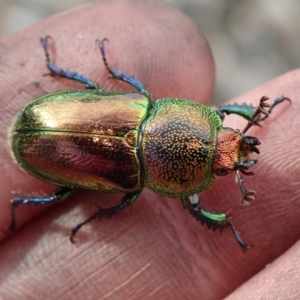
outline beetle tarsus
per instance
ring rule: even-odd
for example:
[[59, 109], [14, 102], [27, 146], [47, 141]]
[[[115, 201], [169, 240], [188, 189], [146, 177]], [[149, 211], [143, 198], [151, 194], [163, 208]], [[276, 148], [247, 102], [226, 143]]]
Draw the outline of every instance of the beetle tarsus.
[[257, 193], [253, 190], [245, 190], [245, 192], [242, 197], [241, 204], [244, 205], [250, 205], [250, 201], [251, 202], [255, 200], [255, 195]]
[[132, 76], [126, 73], [124, 73], [116, 69], [112, 69], [109, 65], [107, 60], [105, 51], [104, 42], [108, 41], [107, 37], [101, 40], [96, 40], [96, 42], [99, 46], [100, 51], [102, 56], [103, 62], [108, 72], [111, 74], [112, 78], [114, 78], [127, 83], [134, 87], [135, 88], [140, 92], [143, 94], [148, 95], [149, 93], [145, 88], [143, 84]]
[[291, 102], [290, 98], [284, 96], [277, 98], [271, 104], [265, 103], [269, 98], [265, 96], [260, 98], [260, 103], [258, 107], [254, 107], [253, 104], [249, 105], [245, 103], [241, 104], [233, 103], [235, 104], [225, 104], [216, 109], [216, 110], [220, 117], [224, 120], [225, 114], [229, 115], [230, 114], [235, 114], [240, 116], [249, 121], [245, 128], [242, 132], [244, 134], [254, 125], [260, 126], [258, 122], [264, 121], [269, 115], [273, 109], [277, 105], [285, 100]]
[[73, 193], [74, 189], [69, 187], [59, 187], [49, 196], [40, 196], [22, 195], [16, 192], [12, 192], [17, 196], [15, 198], [10, 201], [11, 202], [10, 209], [10, 224], [7, 230], [3, 230], [1, 231], [8, 234], [15, 230], [16, 225], [15, 216], [15, 210], [18, 206], [23, 205], [38, 205], [49, 204], [65, 200], [71, 193]]
[[270, 114], [275, 106], [276, 106], [280, 103], [281, 103], [286, 100], [287, 101], [289, 101], [291, 105], [291, 99], [287, 97], [283, 96], [282, 96], [280, 97], [279, 97], [274, 100], [273, 101], [269, 107], [268, 111], [267, 109], [267, 114], [263, 114], [265, 115], [258, 120], [260, 121], [264, 121]]
[[265, 109], [271, 106], [269, 105], [271, 104], [265, 103], [269, 98], [265, 96], [264, 96], [262, 97], [261, 97], [259, 106], [256, 109], [248, 122], [246, 126], [242, 132], [242, 134], [244, 134], [254, 125], [258, 125], [258, 122], [260, 118], [259, 116], [264, 115], [268, 115], [268, 111]]
[[274, 107], [280, 103], [281, 103], [286, 100], [290, 102], [291, 104], [291, 100], [288, 98], [283, 96], [275, 99], [271, 104], [266, 103], [266, 101], [270, 99], [264, 95], [263, 97], [261, 97], [259, 106], [256, 109], [248, 122], [248, 123], [245, 128], [242, 132], [244, 134], [254, 125], [259, 125], [258, 121], [259, 122], [264, 121], [269, 115]]
[[87, 77], [83, 75], [76, 72], [73, 72], [69, 70], [60, 68], [50, 60], [50, 56], [48, 48], [48, 40], [53, 38], [49, 37], [51, 36], [46, 36], [45, 38], [41, 38], [42, 47], [43, 47], [46, 58], [46, 64], [51, 76], [55, 76], [65, 78], [71, 80], [73, 80], [80, 83], [85, 84], [87, 90], [88, 89], [99, 89], [99, 85], [98, 84]]
[[110, 217], [121, 212], [126, 208], [132, 205], [138, 197], [141, 192], [141, 190], [138, 191], [125, 194], [121, 201], [121, 204], [110, 208], [104, 209], [100, 209], [86, 220], [78, 224], [74, 227], [71, 230], [70, 235], [70, 239], [71, 243], [74, 243], [74, 238], [76, 234], [80, 229], [83, 226], [89, 223], [93, 220], [97, 218], [100, 219], [104, 217]]
[[228, 222], [229, 227], [230, 226], [238, 244], [243, 248], [243, 252], [245, 253], [247, 251], [252, 249], [253, 247], [253, 245], [247, 245], [240, 236], [235, 227], [233, 223], [232, 222]]
[[47, 36], [44, 38], [42, 38], [40, 39], [42, 46], [43, 47], [46, 58], [46, 61], [47, 65], [50, 64], [50, 57], [48, 49], [48, 40], [53, 38], [50, 37], [52, 36], [47, 35], [49, 36]]
[[93, 220], [97, 218], [100, 219], [104, 217], [110, 217], [116, 214], [122, 212], [125, 208], [129, 207], [123, 203], [119, 205], [111, 208], [105, 209], [100, 209], [86, 220], [78, 224], [74, 227], [71, 230], [70, 235], [70, 239], [71, 243], [75, 243], [74, 240], [74, 238], [76, 234], [80, 229], [83, 226], [89, 223]]
[[71, 229], [70, 235], [70, 239], [71, 243], [75, 244], [74, 238], [76, 234], [80, 229], [83, 226], [87, 224], [97, 217], [98, 217], [98, 212], [96, 213], [87, 219], [85, 221], [78, 224]]
[[226, 227], [230, 226], [236, 239], [238, 243], [243, 249], [243, 251], [250, 250], [253, 246], [248, 246], [243, 240], [238, 233], [233, 224], [230, 220], [230, 217], [228, 213], [214, 213], [208, 212], [204, 210], [199, 206], [200, 198], [198, 194], [193, 195], [188, 197], [182, 197], [181, 201], [185, 208], [187, 208], [191, 214], [193, 216], [203, 224], [206, 224], [208, 228], [214, 231], [218, 229], [221, 231]]

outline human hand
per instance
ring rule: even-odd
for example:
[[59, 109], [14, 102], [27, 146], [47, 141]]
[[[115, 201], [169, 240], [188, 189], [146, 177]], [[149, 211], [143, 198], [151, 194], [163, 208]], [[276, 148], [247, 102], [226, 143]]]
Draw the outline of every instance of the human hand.
[[[240, 97], [236, 101], [257, 104], [262, 94], [274, 98], [283, 94], [291, 98], [294, 103], [277, 106], [261, 128], [254, 128], [248, 133], [261, 139], [259, 165], [255, 168], [256, 176], [245, 178], [245, 187], [257, 191], [256, 200], [250, 207], [241, 207], [239, 203], [241, 195], [232, 175], [219, 179], [202, 197], [203, 207], [211, 211], [227, 211], [232, 208], [233, 221], [247, 243], [254, 243], [254, 248], [245, 255], [236, 243], [229, 228], [222, 233], [209, 231], [183, 209], [178, 199], [167, 199], [145, 190], [134, 205], [123, 213], [112, 218], [94, 222], [82, 229], [75, 238], [78, 244], [72, 246], [67, 236], [68, 230], [91, 215], [96, 209], [96, 205], [120, 199], [120, 195], [81, 191], [73, 195], [64, 203], [49, 207], [18, 207], [17, 220], [20, 229], [3, 240], [0, 246], [0, 296], [8, 298], [88, 298], [95, 299], [106, 297], [112, 299], [144, 298], [199, 299], [220, 299], [244, 283], [235, 294], [244, 296], [274, 292], [273, 281], [279, 279], [281, 290], [288, 293], [297, 292], [297, 283], [282, 275], [291, 272], [297, 277], [297, 268], [291, 267], [299, 261], [300, 243], [290, 248], [300, 236], [298, 223], [300, 178], [297, 131], [299, 120], [296, 115], [299, 110], [299, 71], [293, 71]], [[30, 100], [49, 92], [67, 89], [81, 89], [80, 84], [41, 75], [47, 73], [43, 52], [38, 39], [49, 34], [55, 39], [56, 61], [59, 65], [84, 74], [98, 82], [103, 89], [133, 89], [116, 81], [108, 80], [95, 40], [106, 36], [111, 41], [107, 46], [107, 55], [111, 64], [133, 75], [143, 83], [156, 99], [163, 97], [184, 97], [207, 104], [211, 98], [214, 81], [214, 67], [210, 52], [205, 40], [188, 20], [177, 11], [166, 5], [154, 2], [128, 1], [108, 1], [93, 4], [49, 19], [25, 31], [2, 39], [0, 43], [0, 88], [2, 107], [0, 152], [2, 164], [0, 228], [7, 228], [9, 221], [9, 201], [12, 197], [11, 190], [17, 190], [23, 193], [40, 192], [50, 193], [54, 187], [23, 172], [12, 160], [7, 143], [8, 129], [12, 124], [15, 114]], [[245, 122], [237, 117], [230, 117], [225, 120], [225, 126], [243, 129]], [[257, 274], [267, 263], [284, 254], [269, 268]], [[258, 281], [246, 281], [256, 273]]]

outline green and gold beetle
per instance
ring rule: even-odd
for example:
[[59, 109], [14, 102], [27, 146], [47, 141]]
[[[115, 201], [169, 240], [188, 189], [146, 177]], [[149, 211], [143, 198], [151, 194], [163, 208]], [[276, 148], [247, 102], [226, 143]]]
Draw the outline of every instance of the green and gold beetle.
[[[242, 195], [242, 204], [254, 199], [254, 191], [245, 189], [241, 174], [252, 175], [247, 169], [255, 165], [257, 161], [249, 158], [252, 152], [260, 153], [256, 147], [260, 144], [257, 138], [244, 135], [248, 129], [254, 124], [267, 118], [273, 107], [285, 100], [290, 100], [285, 97], [278, 98], [270, 105], [266, 103], [267, 97], [262, 97], [257, 108], [245, 104], [224, 105], [218, 108], [206, 106], [186, 99], [172, 98], [158, 99], [154, 104], [150, 94], [139, 81], [127, 74], [111, 68], [107, 63], [104, 47], [105, 39], [98, 42], [104, 63], [108, 72], [115, 78], [125, 82], [136, 88], [138, 92], [105, 91], [100, 89], [98, 84], [83, 75], [59, 68], [51, 62], [48, 50], [48, 37], [41, 39], [50, 75], [62, 77], [85, 84], [87, 90], [64, 91], [47, 94], [32, 101], [20, 111], [13, 127], [12, 142], [13, 153], [19, 165], [29, 173], [39, 178], [60, 186], [49, 196], [29, 196], [17, 194], [11, 201], [11, 221], [8, 232], [15, 229], [15, 208], [22, 204], [46, 204], [64, 200], [78, 188], [96, 190], [106, 192], [125, 192], [120, 204], [108, 209], [100, 209], [88, 219], [74, 227], [71, 232], [71, 240], [82, 226], [97, 217], [110, 216], [120, 212], [134, 203], [144, 187], [164, 196], [181, 199], [183, 205], [196, 218], [214, 229], [230, 226], [238, 243], [246, 250], [252, 248], [242, 240], [226, 213], [213, 213], [205, 211], [199, 206], [199, 193], [209, 188], [215, 180], [215, 175], [222, 176], [235, 172]], [[237, 114], [248, 120], [246, 128], [242, 131], [222, 127], [224, 114]]]

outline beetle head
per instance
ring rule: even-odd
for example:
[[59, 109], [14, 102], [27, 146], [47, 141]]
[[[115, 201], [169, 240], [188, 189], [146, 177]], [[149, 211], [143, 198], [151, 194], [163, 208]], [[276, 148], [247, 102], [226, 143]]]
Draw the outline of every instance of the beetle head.
[[218, 133], [213, 169], [214, 174], [220, 176], [224, 176], [235, 171], [240, 170], [242, 174], [249, 175], [253, 175], [253, 172], [247, 172], [248, 168], [254, 166], [257, 162], [257, 160], [250, 159], [250, 155], [254, 152], [258, 154], [260, 153], [256, 146], [260, 144], [259, 140], [255, 137], [245, 136], [238, 130], [234, 130], [230, 128], [224, 128], [226, 127], [220, 129]]

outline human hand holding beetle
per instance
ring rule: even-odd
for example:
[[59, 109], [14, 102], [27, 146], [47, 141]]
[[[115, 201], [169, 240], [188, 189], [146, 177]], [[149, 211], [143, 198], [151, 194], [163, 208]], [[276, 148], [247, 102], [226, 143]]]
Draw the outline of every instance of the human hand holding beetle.
[[[82, 193], [74, 194], [71, 200], [42, 213], [38, 219], [15, 233], [3, 242], [0, 267], [4, 274], [14, 276], [14, 286], [1, 277], [4, 287], [8, 290], [18, 284], [18, 279], [24, 271], [18, 267], [25, 263], [34, 271], [26, 270], [32, 284], [38, 281], [34, 274], [40, 271], [43, 276], [45, 267], [53, 279], [55, 273], [60, 280], [51, 283], [55, 286], [60, 285], [67, 292], [73, 283], [82, 283], [89, 274], [98, 274], [87, 283], [98, 295], [112, 290], [108, 282], [119, 280], [120, 284], [128, 279], [127, 273], [136, 274], [140, 268], [146, 268], [132, 282], [133, 286], [144, 286], [142, 278], [157, 278], [157, 282], [142, 291], [147, 295], [162, 282], [170, 282], [159, 290], [161, 295], [178, 295], [176, 280], [183, 282], [181, 290], [185, 287], [184, 280], [188, 280], [189, 288], [184, 294], [190, 296], [198, 294], [222, 297], [254, 274], [273, 258], [277, 257], [299, 237], [297, 230], [297, 192], [294, 187], [299, 185], [299, 169], [288, 162], [297, 162], [296, 150], [296, 141], [285, 132], [297, 132], [297, 81], [298, 71], [286, 75], [239, 98], [239, 102], [252, 102], [256, 107], [261, 95], [267, 95], [274, 98], [283, 94], [293, 99], [293, 104], [275, 108], [271, 118], [264, 123], [262, 128], [255, 128], [250, 131], [262, 141], [260, 160], [255, 176], [245, 179], [246, 187], [257, 191], [256, 202], [244, 209], [239, 207], [239, 190], [232, 175], [218, 181], [202, 198], [203, 206], [211, 210], [225, 211], [231, 208], [235, 224], [247, 239], [255, 244], [255, 249], [243, 256], [227, 229], [222, 234], [210, 232], [182, 210], [178, 200], [159, 197], [145, 190], [136, 204], [125, 213], [109, 220], [105, 219], [93, 223], [86, 233], [78, 237], [78, 247], [69, 245], [65, 234], [68, 229], [89, 215], [95, 209], [88, 199], [95, 199], [94, 204], [101, 205], [108, 194]], [[8, 124], [13, 121], [13, 115], [30, 100], [46, 93], [59, 90], [81, 87], [49, 77], [41, 78], [41, 74], [45, 73], [44, 58], [36, 39], [45, 32], [54, 36], [58, 51], [57, 62], [62, 57], [63, 64], [73, 70], [77, 70], [94, 78], [100, 77], [100, 86], [107, 89], [125, 89], [111, 81], [104, 81], [108, 73], [103, 69], [97, 51], [90, 45], [98, 37], [106, 36], [110, 38], [109, 50], [110, 61], [139, 79], [156, 98], [164, 96], [184, 97], [205, 102], [210, 99], [213, 81], [213, 66], [205, 42], [189, 22], [181, 22], [180, 37], [184, 31], [188, 40], [183, 41], [173, 35], [172, 40], [173, 61], [169, 57], [168, 43], [161, 47], [160, 39], [165, 40], [171, 33], [162, 32], [157, 19], [151, 26], [156, 42], [150, 44], [127, 31], [125, 36], [117, 35], [112, 28], [117, 31], [116, 21], [111, 25], [105, 16], [111, 8], [98, 4], [97, 15], [100, 23], [95, 37], [94, 27], [85, 29], [87, 33], [83, 40], [74, 38], [75, 28], [58, 36], [52, 27], [63, 28], [62, 20], [58, 17], [27, 31], [25, 35], [27, 49], [22, 48], [24, 41], [17, 35], [6, 39], [2, 42], [0, 65], [3, 71], [1, 89], [3, 105], [10, 115], [4, 114], [2, 136], [6, 141]], [[7, 151], [6, 144], [2, 142], [3, 166], [8, 171], [2, 183], [3, 198], [1, 198], [1, 229], [7, 226], [8, 200], [12, 189], [17, 188], [30, 192], [38, 190], [49, 192], [54, 188], [31, 178], [13, 165]], [[17, 221], [21, 224], [33, 217], [36, 209], [20, 208]], [[133, 47], [126, 47], [129, 34], [131, 43], [143, 44], [144, 52], [132, 56]], [[38, 266], [32, 259], [20, 259], [25, 253], [39, 253], [43, 264]], [[242, 129], [246, 124], [236, 117], [228, 126]], [[85, 208], [77, 217], [73, 211], [67, 209], [76, 205], [84, 204]], [[68, 270], [77, 275], [68, 282], [64, 279]], [[123, 294], [130, 290], [131, 282], [119, 291]], [[181, 17], [173, 10], [169, 10], [169, 16]], [[290, 251], [289, 259], [295, 258], [294, 246]], [[140, 14], [142, 5], [137, 7], [130, 7], [131, 12], [136, 9]], [[150, 68], [147, 62], [154, 57], [156, 61]], [[19, 249], [9, 255], [14, 264], [7, 260], [11, 249]], [[194, 273], [191, 277], [185, 273], [192, 268]], [[186, 51], [186, 41], [193, 40]], [[290, 168], [283, 166], [283, 157]], [[50, 257], [45, 245], [54, 254]], [[119, 9], [129, 9], [119, 4]], [[163, 6], [159, 11], [170, 9]], [[85, 49], [79, 47], [84, 41]], [[287, 144], [292, 147], [285, 152]], [[69, 14], [70, 22], [75, 18]], [[118, 271], [114, 273], [116, 261]], [[101, 278], [101, 289], [99, 289], [99, 278]], [[294, 173], [289, 177], [291, 167]], [[68, 56], [70, 63], [63, 58]], [[72, 63], [71, 57], [76, 57]], [[166, 72], [156, 72], [160, 69]], [[111, 198], [118, 200], [119, 196]]]

